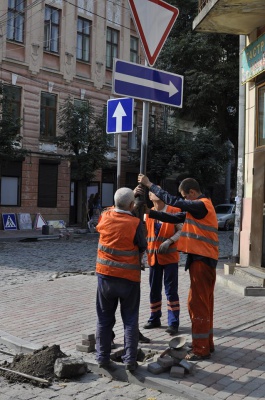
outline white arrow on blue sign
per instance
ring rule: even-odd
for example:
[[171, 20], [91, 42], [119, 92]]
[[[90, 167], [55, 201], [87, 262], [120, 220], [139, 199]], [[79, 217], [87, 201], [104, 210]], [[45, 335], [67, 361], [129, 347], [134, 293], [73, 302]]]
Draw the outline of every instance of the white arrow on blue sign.
[[142, 100], [149, 101], [181, 108], [183, 99], [183, 84], [184, 76], [173, 74], [141, 65], [114, 59], [113, 82], [113, 92], [116, 94], [137, 98]]
[[133, 132], [133, 123], [134, 101], [132, 98], [120, 98], [118, 99], [111, 99], [107, 101], [107, 124], [106, 131], [108, 134], [128, 132]]

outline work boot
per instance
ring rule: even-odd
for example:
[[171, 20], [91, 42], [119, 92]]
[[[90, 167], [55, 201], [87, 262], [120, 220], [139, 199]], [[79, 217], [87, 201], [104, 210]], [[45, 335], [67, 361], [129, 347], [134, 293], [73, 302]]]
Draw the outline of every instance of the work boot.
[[176, 326], [170, 325], [172, 326], [168, 326], [168, 328], [164, 331], [170, 334], [172, 336], [177, 334], [178, 332], [178, 327]]
[[111, 372], [115, 371], [117, 369], [117, 365], [112, 361], [108, 360], [110, 361], [99, 362], [97, 367], [105, 369]]
[[150, 339], [146, 337], [139, 331], [139, 342], [142, 343], [150, 343]]
[[125, 370], [132, 372], [136, 370], [138, 366], [138, 363], [136, 362], [132, 364], [125, 364]]
[[158, 319], [153, 321], [149, 321], [142, 327], [145, 329], [153, 329], [161, 326], [161, 321]]

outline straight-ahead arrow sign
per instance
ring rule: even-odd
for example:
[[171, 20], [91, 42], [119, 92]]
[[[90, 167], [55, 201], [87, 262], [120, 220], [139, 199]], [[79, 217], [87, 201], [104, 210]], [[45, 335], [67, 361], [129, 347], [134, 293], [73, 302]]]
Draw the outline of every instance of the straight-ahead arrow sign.
[[121, 102], [119, 102], [112, 116], [112, 118], [115, 118], [116, 120], [116, 132], [122, 132], [122, 121], [123, 117], [126, 117], [127, 115], [124, 109], [121, 104]]
[[110, 134], [115, 133], [132, 132], [133, 128], [133, 122], [134, 102], [132, 98], [121, 98], [117, 99], [111, 99], [107, 101], [107, 117], [106, 132]]
[[122, 61], [114, 58], [113, 81], [113, 92], [116, 94], [132, 97], [147, 101], [155, 102], [181, 108], [182, 107], [183, 87], [183, 76], [162, 71], [138, 64]]

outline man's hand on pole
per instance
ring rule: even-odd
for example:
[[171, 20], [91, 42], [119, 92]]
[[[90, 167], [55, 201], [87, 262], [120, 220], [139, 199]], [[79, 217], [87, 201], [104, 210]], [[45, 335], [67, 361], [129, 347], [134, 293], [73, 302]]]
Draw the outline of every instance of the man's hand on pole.
[[134, 195], [135, 197], [144, 196], [145, 191], [145, 187], [144, 189], [143, 185], [139, 185], [132, 191], [134, 191]]
[[138, 177], [138, 183], [139, 183], [150, 188], [152, 184], [147, 176], [142, 174], [139, 174]]

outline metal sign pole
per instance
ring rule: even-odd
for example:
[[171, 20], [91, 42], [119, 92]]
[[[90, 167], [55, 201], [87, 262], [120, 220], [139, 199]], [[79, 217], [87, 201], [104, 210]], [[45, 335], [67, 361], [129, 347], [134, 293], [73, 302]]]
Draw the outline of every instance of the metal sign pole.
[[117, 189], [119, 189], [121, 184], [121, 133], [116, 133], [117, 137], [118, 144], [117, 159]]
[[142, 128], [141, 149], [140, 171], [140, 173], [145, 175], [146, 173], [147, 159], [148, 137], [149, 119], [149, 110], [150, 106], [149, 102], [145, 101], [143, 103], [143, 115]]
[[[140, 173], [146, 175], [147, 161], [148, 136], [149, 122], [149, 113], [150, 103], [147, 101], [143, 101], [143, 114], [142, 127], [141, 146], [141, 150], [140, 169]], [[139, 202], [140, 207], [139, 208], [138, 214], [139, 218], [143, 221], [144, 214], [143, 210], [143, 206], [145, 199], [145, 195], [141, 195], [137, 200], [137, 204]], [[147, 65], [147, 61], [145, 61], [145, 65]]]

